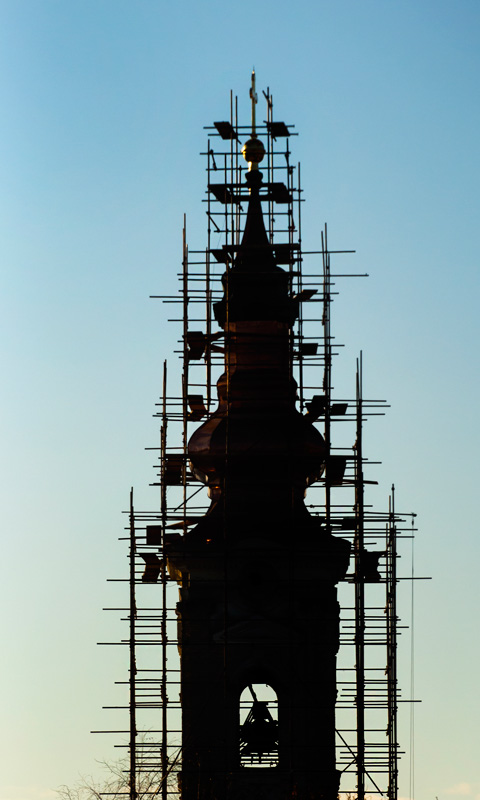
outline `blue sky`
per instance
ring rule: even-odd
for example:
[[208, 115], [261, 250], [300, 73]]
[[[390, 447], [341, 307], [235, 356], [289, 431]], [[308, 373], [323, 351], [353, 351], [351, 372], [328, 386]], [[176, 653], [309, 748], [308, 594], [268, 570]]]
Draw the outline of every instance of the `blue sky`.
[[[113, 618], [100, 611], [113, 597], [105, 579], [125, 574], [120, 536], [130, 486], [134, 484], [140, 506], [155, 506], [150, 454], [143, 452], [159, 438], [153, 408], [161, 390], [161, 364], [174, 348], [178, 331], [165, 323], [169, 312], [148, 295], [174, 292], [181, 255], [181, 224], [186, 211], [191, 246], [204, 246], [204, 125], [228, 116], [230, 88], [247, 110], [249, 71], [256, 67], [259, 88], [272, 89], [277, 117], [296, 124], [294, 156], [302, 162], [304, 243], [316, 246], [323, 221], [329, 223], [330, 245], [357, 250], [348, 263], [353, 272], [369, 272], [369, 280], [344, 283], [333, 311], [335, 333], [346, 346], [338, 360], [337, 387], [349, 384], [359, 349], [364, 350], [365, 394], [388, 399], [392, 406], [386, 418], [367, 424], [366, 441], [372, 457], [382, 461], [376, 500], [380, 505], [395, 480], [402, 508], [417, 511], [416, 573], [434, 578], [415, 587], [416, 696], [416, 798], [480, 798], [477, 743], [479, 694], [477, 482], [478, 478], [478, 322], [479, 116], [480, 7], [476, 1], [356, 0], [242, 3], [136, 0], [0, 0], [1, 194], [0, 235], [2, 502], [4, 536], [2, 629], [4, 709], [1, 749], [8, 767], [0, 778], [0, 800], [40, 800], [58, 786], [98, 769], [95, 760], [115, 755], [109, 742], [88, 732], [111, 726], [100, 706], [112, 702], [112, 683], [127, 674], [122, 654], [95, 645], [118, 634]], [[408, 761], [403, 761], [400, 795], [409, 797]]]

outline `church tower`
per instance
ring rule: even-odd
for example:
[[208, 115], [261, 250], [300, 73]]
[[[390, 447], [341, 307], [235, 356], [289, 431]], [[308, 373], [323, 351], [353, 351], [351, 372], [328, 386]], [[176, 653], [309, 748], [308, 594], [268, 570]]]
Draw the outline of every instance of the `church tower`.
[[164, 302], [181, 304], [181, 395], [168, 387], [166, 361], [160, 410], [159, 506], [152, 512], [135, 509], [131, 493], [129, 521], [130, 563], [129, 645], [129, 800], [156, 793], [163, 800], [337, 800], [339, 791], [363, 800], [372, 793], [398, 800], [396, 541], [413, 535], [395, 510], [393, 487], [387, 512], [377, 512], [365, 497], [366, 486], [376, 482], [363, 474], [371, 467], [364, 455], [363, 426], [368, 416], [382, 414], [383, 400], [363, 401], [361, 356], [357, 363], [354, 397], [333, 398], [332, 364], [339, 347], [331, 331], [331, 307], [338, 279], [362, 276], [331, 272], [330, 257], [353, 251], [330, 250], [325, 225], [315, 249], [304, 250], [302, 241], [300, 165], [293, 165], [290, 147], [295, 127], [274, 119], [271, 91], [265, 91], [266, 119], [257, 124], [255, 78], [252, 73], [250, 124], [239, 124], [236, 98], [230, 97], [230, 120], [216, 122], [208, 129], [206, 214], [208, 242], [203, 250], [189, 250], [184, 227], [181, 293], [164, 297]]
[[[183, 736], [181, 782], [181, 800], [282, 800], [292, 798], [336, 800], [339, 785], [335, 749], [336, 656], [339, 644], [339, 609], [335, 584], [345, 577], [349, 561], [350, 543], [333, 535], [320, 520], [309, 513], [305, 504], [306, 489], [325, 471], [326, 445], [311, 419], [297, 409], [298, 388], [293, 373], [294, 326], [298, 319], [302, 298], [292, 292], [292, 274], [277, 263], [275, 246], [266, 234], [262, 205], [271, 190], [259, 168], [266, 147], [255, 134], [255, 91], [252, 87], [252, 134], [241, 151], [248, 165], [241, 191], [246, 197], [248, 206], [242, 237], [222, 278], [223, 296], [213, 307], [217, 327], [224, 332], [224, 370], [217, 382], [218, 407], [188, 440], [188, 457], [194, 477], [207, 486], [211, 503], [206, 514], [182, 536], [172, 534], [165, 539], [168, 570], [181, 587], [178, 611]], [[269, 686], [271, 703], [259, 698], [256, 686]], [[241, 707], [250, 707], [245, 719]]]

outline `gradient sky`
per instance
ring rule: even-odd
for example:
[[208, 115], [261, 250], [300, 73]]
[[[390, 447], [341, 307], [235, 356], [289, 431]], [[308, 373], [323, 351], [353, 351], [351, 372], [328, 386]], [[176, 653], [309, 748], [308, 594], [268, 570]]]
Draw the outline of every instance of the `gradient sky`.
[[[401, 509], [418, 512], [415, 573], [434, 577], [415, 586], [415, 694], [423, 702], [415, 708], [415, 797], [419, 800], [479, 800], [479, 563], [478, 518], [479, 274], [478, 270], [480, 6], [477, 0], [258, 0], [237, 4], [207, 0], [0, 0], [1, 208], [1, 400], [3, 557], [2, 562], [2, 719], [0, 800], [41, 800], [82, 774], [99, 772], [95, 759], [117, 757], [109, 739], [90, 735], [90, 729], [126, 726], [100, 707], [115, 700], [113, 682], [126, 677], [126, 652], [95, 646], [119, 635], [119, 626], [102, 609], [123, 591], [104, 581], [127, 574], [120, 537], [131, 484], [142, 508], [156, 507], [151, 455], [143, 450], [158, 443], [158, 422], [151, 417], [161, 390], [161, 364], [173, 351], [179, 331], [165, 322], [170, 311], [148, 295], [174, 292], [181, 258], [181, 224], [186, 211], [191, 247], [204, 247], [204, 125], [228, 117], [230, 88], [240, 96], [240, 108], [247, 111], [249, 73], [255, 65], [259, 89], [271, 87], [277, 118], [295, 124], [294, 158], [302, 161], [304, 245], [318, 248], [320, 227], [328, 221], [331, 248], [356, 249], [347, 267], [370, 275], [368, 280], [344, 283], [332, 311], [335, 333], [346, 346], [336, 364], [339, 387], [353, 380], [355, 357], [364, 350], [365, 395], [385, 398], [393, 405], [386, 417], [368, 423], [364, 439], [371, 458], [380, 461], [375, 501], [382, 505], [393, 480]], [[408, 710], [402, 716], [401, 797], [409, 797]], [[404, 695], [410, 691], [407, 633], [401, 655]]]

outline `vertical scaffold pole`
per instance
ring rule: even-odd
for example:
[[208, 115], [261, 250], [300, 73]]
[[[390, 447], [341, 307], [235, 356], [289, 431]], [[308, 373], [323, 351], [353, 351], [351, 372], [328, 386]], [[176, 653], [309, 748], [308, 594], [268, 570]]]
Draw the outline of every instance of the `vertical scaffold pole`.
[[362, 389], [362, 354], [357, 362], [356, 387], [356, 433], [355, 456], [355, 513], [356, 525], [354, 545], [355, 567], [355, 625], [356, 685], [357, 739], [357, 800], [364, 800], [365, 794], [365, 594], [364, 577], [362, 565], [364, 548], [364, 489], [362, 439], [362, 418], [363, 412]]
[[[212, 295], [210, 281], [210, 275], [211, 271], [210, 264], [211, 242], [211, 194], [209, 190], [207, 193], [207, 217], [208, 221], [207, 230], [207, 243], [205, 267], [205, 296], [206, 336], [205, 356], [206, 370], [206, 405], [207, 413], [210, 414], [211, 406], [211, 311]], [[208, 143], [207, 178], [207, 186], [210, 186], [211, 179], [210, 175], [211, 171], [211, 145], [209, 138]]]
[[[269, 87], [267, 87], [267, 92], [263, 91], [267, 106], [267, 184], [270, 186], [273, 181], [272, 170], [272, 161], [273, 145], [271, 131], [271, 124], [273, 120], [273, 99], [270, 94]], [[268, 229], [270, 243], [273, 243], [273, 230], [274, 226], [273, 211], [273, 201], [271, 195], [269, 195], [268, 204]]]
[[189, 302], [188, 285], [188, 250], [186, 228], [186, 215], [184, 215], [183, 237], [182, 284], [183, 312], [183, 364], [182, 387], [182, 406], [183, 428], [183, 453], [184, 457], [182, 475], [184, 519], [186, 516], [187, 492], [186, 475], [186, 458], [188, 439], [188, 402], [189, 380], [189, 362], [187, 341], [188, 331], [188, 306]]
[[136, 664], [135, 641], [136, 604], [135, 597], [135, 556], [136, 552], [134, 507], [133, 502], [133, 487], [130, 491], [130, 505], [129, 516], [130, 538], [129, 563], [130, 568], [129, 581], [129, 622], [130, 626], [129, 635], [129, 654], [130, 658], [129, 671], [129, 713], [130, 717], [129, 764], [129, 800], [137, 800], [136, 765], [136, 738], [137, 734], [136, 723]]
[[168, 794], [168, 786], [167, 781], [169, 765], [168, 760], [168, 720], [167, 671], [167, 648], [168, 644], [167, 631], [167, 575], [165, 561], [165, 536], [167, 517], [167, 501], [165, 477], [165, 462], [167, 438], [167, 363], [165, 359], [163, 367], [163, 387], [162, 410], [161, 441], [161, 513], [162, 545], [163, 561], [161, 574], [162, 582], [162, 601], [161, 624], [162, 658], [161, 698], [162, 714], [161, 766], [161, 782], [162, 800], [167, 800]]
[[[300, 410], [303, 414], [304, 408], [304, 380], [303, 369], [304, 365], [303, 358], [303, 303], [299, 302], [297, 330], [298, 328], [298, 394]], [[298, 196], [297, 218], [298, 222], [298, 267], [297, 290], [300, 296], [303, 286], [303, 276], [302, 271], [303, 267], [302, 244], [301, 211], [301, 176], [300, 163], [297, 164]], [[293, 214], [293, 199], [289, 206]], [[288, 138], [287, 140], [287, 152], [288, 150]]]
[[[234, 139], [232, 135], [230, 139], [230, 163], [229, 176], [231, 189], [230, 212], [230, 218], [231, 236], [230, 243], [233, 249], [236, 243], [235, 238], [236, 216], [236, 203], [235, 199], [236, 193], [236, 186], [235, 182], [236, 178], [234, 174]], [[232, 128], [234, 127], [233, 98], [233, 91], [230, 89], [230, 123]]]
[[324, 363], [323, 390], [325, 399], [324, 422], [324, 433], [326, 452], [325, 497], [325, 517], [327, 533], [331, 533], [331, 495], [330, 472], [331, 440], [331, 390], [332, 352], [330, 326], [331, 298], [331, 285], [330, 260], [328, 251], [327, 228], [326, 223], [321, 235], [323, 274], [323, 303], [322, 316]]
[[397, 623], [396, 600], [396, 584], [397, 536], [395, 512], [395, 488], [392, 484], [391, 496], [389, 500], [389, 517], [387, 529], [386, 568], [386, 612], [387, 634], [387, 681], [388, 703], [388, 724], [387, 728], [389, 761], [389, 771], [388, 800], [397, 800], [398, 790], [398, 757], [397, 734], [397, 710], [398, 706], [397, 689]]
[[[234, 170], [235, 178], [235, 186], [240, 188], [241, 180], [241, 176], [242, 172], [239, 163], [239, 150], [238, 127], [238, 96], [235, 94], [235, 99], [234, 112], [235, 116], [233, 125], [235, 133], [235, 166]], [[236, 204], [235, 221], [235, 230], [234, 243], [237, 247], [240, 243], [241, 233], [241, 204], [240, 201]]]

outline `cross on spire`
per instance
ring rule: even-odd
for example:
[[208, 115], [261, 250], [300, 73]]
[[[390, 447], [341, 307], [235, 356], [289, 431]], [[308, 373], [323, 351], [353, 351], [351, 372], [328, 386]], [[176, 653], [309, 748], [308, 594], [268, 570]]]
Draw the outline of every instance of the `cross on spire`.
[[256, 105], [258, 101], [258, 97], [256, 93], [255, 84], [255, 69], [252, 70], [251, 81], [250, 96], [252, 103], [252, 138], [256, 138]]

